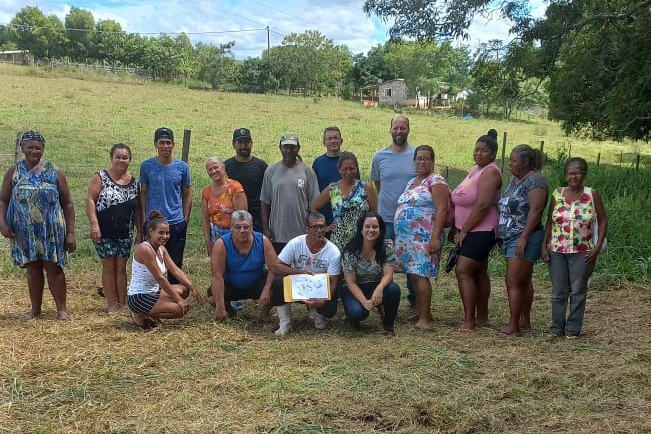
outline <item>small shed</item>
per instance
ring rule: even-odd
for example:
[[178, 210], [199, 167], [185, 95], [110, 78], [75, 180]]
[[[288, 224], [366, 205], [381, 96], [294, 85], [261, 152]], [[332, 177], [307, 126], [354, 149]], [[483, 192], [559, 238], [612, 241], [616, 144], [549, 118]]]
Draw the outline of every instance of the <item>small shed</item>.
[[407, 87], [404, 79], [398, 78], [392, 80], [386, 81], [379, 84], [379, 104], [396, 105], [404, 105], [407, 99]]
[[27, 65], [33, 63], [31, 57], [29, 50], [8, 50], [6, 51], [0, 51], [0, 62], [10, 62], [8, 63]]
[[361, 98], [365, 103], [367, 105], [366, 101], [375, 101], [380, 104], [385, 105], [414, 105], [415, 102], [407, 98], [407, 87], [404, 79], [400, 78], [394, 79], [378, 83], [377, 85], [367, 86], [360, 89], [361, 93]]

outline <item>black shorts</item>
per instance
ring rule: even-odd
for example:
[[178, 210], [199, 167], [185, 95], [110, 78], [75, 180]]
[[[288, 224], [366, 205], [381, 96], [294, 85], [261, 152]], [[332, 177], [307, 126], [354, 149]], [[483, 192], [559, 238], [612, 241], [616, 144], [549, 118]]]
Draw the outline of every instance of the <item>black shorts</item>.
[[495, 233], [492, 229], [491, 231], [478, 231], [469, 233], [464, 240], [458, 255], [470, 258], [477, 261], [482, 262], [486, 259], [497, 242]]

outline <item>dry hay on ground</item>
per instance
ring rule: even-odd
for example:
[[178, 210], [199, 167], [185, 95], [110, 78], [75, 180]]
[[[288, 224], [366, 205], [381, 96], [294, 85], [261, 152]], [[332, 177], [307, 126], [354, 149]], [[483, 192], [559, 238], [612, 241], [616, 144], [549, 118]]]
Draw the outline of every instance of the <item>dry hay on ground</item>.
[[491, 303], [493, 324], [467, 336], [453, 332], [462, 312], [453, 279], [447, 276], [441, 280], [434, 303], [437, 322], [431, 332], [418, 332], [406, 319], [410, 310], [401, 307], [396, 339], [381, 338], [375, 313], [361, 331], [350, 330], [338, 317], [325, 332], [314, 331], [301, 307], [293, 306], [297, 332], [283, 340], [272, 338], [270, 329], [250, 318], [215, 325], [207, 305], [193, 310], [185, 320], [169, 321], [148, 334], [136, 331], [126, 312], [110, 317], [104, 314], [104, 302], [94, 291], [95, 281], [80, 275], [70, 279], [70, 308], [73, 319], [67, 322], [54, 321], [51, 296], [45, 295], [45, 318], [25, 323], [22, 318], [29, 308], [25, 281], [9, 278], [0, 282], [0, 323], [4, 337], [1, 346], [0, 432], [204, 433], [209, 432], [282, 433], [538, 433], [555, 432], [598, 433], [604, 432], [633, 433], [651, 432], [649, 366], [651, 351], [648, 323], [651, 301], [648, 289], [624, 286], [590, 294], [586, 319], [586, 336], [576, 341], [546, 338], [549, 290], [544, 287], [535, 298], [534, 331], [520, 338], [500, 337], [495, 330], [505, 318], [506, 303], [501, 282], [496, 281]]

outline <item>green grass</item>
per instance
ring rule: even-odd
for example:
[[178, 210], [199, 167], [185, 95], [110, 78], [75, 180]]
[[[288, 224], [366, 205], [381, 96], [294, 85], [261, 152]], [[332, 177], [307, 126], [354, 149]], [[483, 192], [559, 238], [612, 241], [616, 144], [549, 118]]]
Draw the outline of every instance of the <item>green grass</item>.
[[[105, 301], [95, 294], [100, 267], [88, 233], [83, 201], [88, 180], [96, 170], [107, 166], [110, 145], [119, 141], [129, 144], [134, 152], [134, 174], [140, 161], [154, 155], [153, 130], [164, 125], [176, 130], [179, 156], [183, 128], [193, 130], [190, 157], [195, 207], [190, 225], [185, 267], [193, 282], [203, 288], [209, 283], [209, 262], [205, 256], [198, 211], [201, 188], [209, 182], [202, 165], [208, 156], [230, 157], [232, 129], [244, 126], [252, 128], [255, 154], [271, 163], [280, 159], [277, 143], [281, 131], [296, 130], [302, 138], [301, 154], [308, 164], [322, 152], [321, 137], [324, 127], [337, 124], [343, 131], [345, 149], [355, 152], [367, 179], [373, 152], [389, 143], [389, 120], [395, 112], [334, 100], [190, 91], [171, 86], [86, 80], [26, 74], [23, 68], [0, 65], [0, 138], [2, 145], [0, 167], [11, 165], [16, 131], [36, 128], [47, 138], [46, 158], [61, 166], [70, 181], [77, 213], [78, 251], [71, 256], [67, 274], [72, 322], [54, 322], [51, 296], [45, 295], [45, 319], [26, 323], [20, 320], [29, 307], [24, 273], [11, 265], [5, 240], [0, 241], [0, 354], [0, 433], [195, 433], [218, 432], [271, 433], [493, 433], [602, 432], [635, 433], [651, 432], [648, 366], [651, 358], [648, 324], [651, 303], [648, 288], [625, 280], [645, 281], [650, 272], [648, 171], [618, 170], [620, 151], [629, 157], [641, 150], [645, 167], [649, 160], [649, 146], [631, 143], [594, 143], [562, 136], [557, 124], [543, 122], [463, 120], [440, 116], [411, 115], [411, 143], [435, 146], [439, 172], [447, 165], [453, 187], [471, 166], [474, 140], [491, 128], [508, 132], [508, 148], [520, 143], [538, 144], [544, 139], [546, 153], [555, 158], [572, 144], [572, 153], [594, 161], [600, 151], [603, 167], [590, 169], [589, 182], [604, 194], [610, 218], [609, 248], [600, 260], [587, 307], [585, 337], [574, 342], [544, 338], [549, 318], [549, 283], [544, 266], [537, 266], [532, 331], [521, 338], [504, 338], [494, 331], [508, 318], [501, 256], [495, 251], [492, 261], [491, 325], [463, 337], [453, 331], [460, 323], [462, 311], [454, 276], [444, 275], [434, 286], [435, 325], [430, 332], [418, 332], [408, 320], [409, 308], [401, 306], [395, 339], [383, 339], [375, 312], [358, 332], [347, 328], [338, 315], [326, 331], [315, 332], [302, 308], [294, 306], [296, 332], [285, 340], [273, 339], [270, 329], [253, 320], [249, 304], [247, 318], [214, 325], [208, 306], [195, 307], [187, 318], [167, 322], [151, 334], [137, 333], [126, 312], [112, 318], [104, 315]], [[551, 163], [545, 171], [552, 187], [560, 185], [559, 165]]]

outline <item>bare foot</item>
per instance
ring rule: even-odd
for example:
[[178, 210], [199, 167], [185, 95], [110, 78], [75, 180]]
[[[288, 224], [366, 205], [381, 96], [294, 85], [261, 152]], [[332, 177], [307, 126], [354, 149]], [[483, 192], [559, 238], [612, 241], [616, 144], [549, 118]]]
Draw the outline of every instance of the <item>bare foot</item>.
[[147, 317], [144, 316], [139, 314], [133, 313], [131, 315], [134, 322], [141, 331], [147, 331], [151, 330], [151, 327], [147, 320]]
[[519, 326], [520, 331], [530, 331], [532, 328], [530, 323], [520, 323]]
[[481, 318], [477, 317], [475, 323], [476, 321], [476, 327], [480, 327], [479, 328], [483, 327], [488, 324], [488, 318]]
[[64, 309], [57, 312], [57, 320], [69, 320], [70, 318], [70, 316], [66, 309]]
[[28, 321], [39, 318], [41, 314], [41, 313], [40, 309], [39, 311], [30, 311], [30, 313], [26, 315], [25, 320]]
[[421, 330], [427, 330], [431, 328], [432, 322], [431, 320], [418, 320], [416, 324], [416, 327]]
[[108, 314], [111, 315], [118, 314], [120, 310], [121, 306], [120, 304], [116, 303], [110, 303], [108, 307]]
[[464, 321], [464, 322], [459, 328], [459, 330], [467, 330], [474, 331], [476, 327], [476, 323], [471, 321]]
[[515, 330], [515, 331], [511, 329], [510, 325], [505, 325], [500, 329], [500, 333], [506, 335], [519, 336], [520, 333], [519, 330]]

